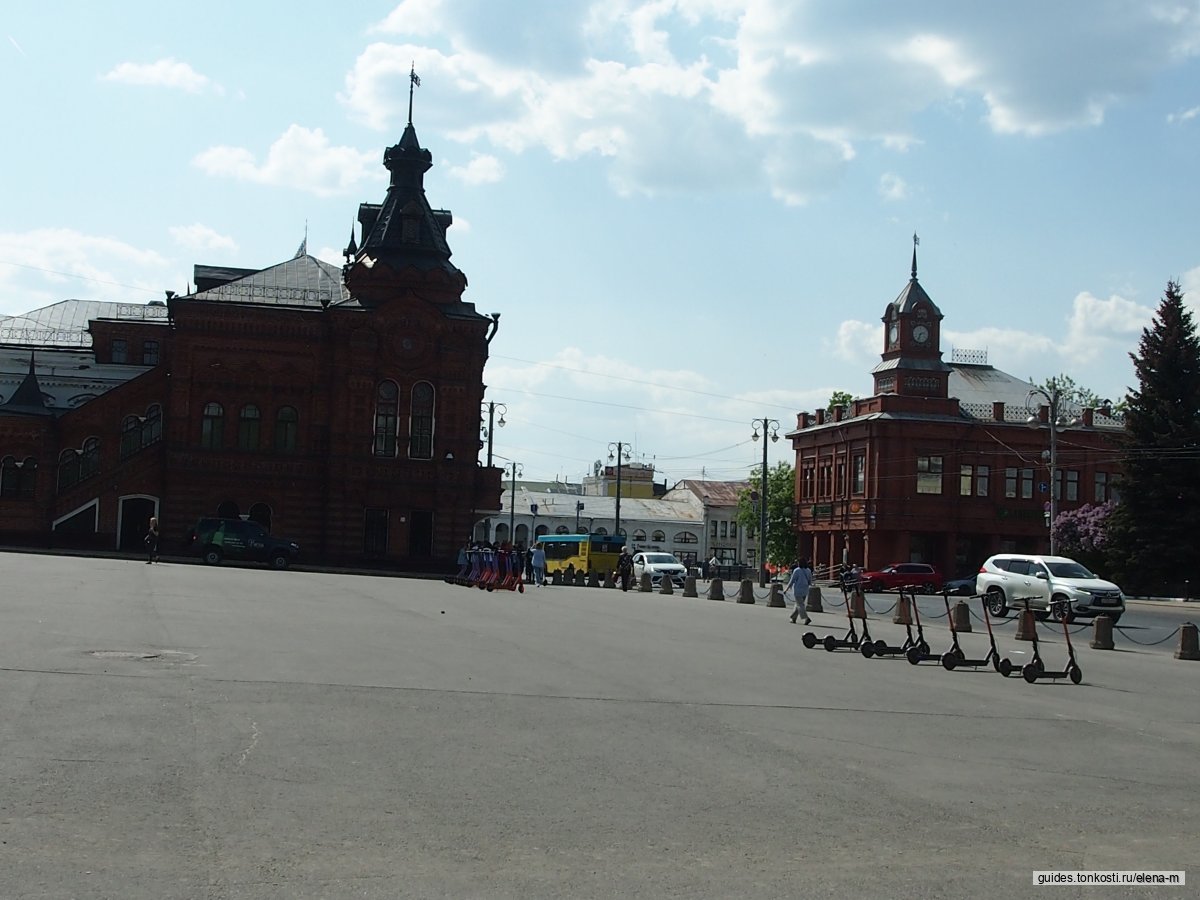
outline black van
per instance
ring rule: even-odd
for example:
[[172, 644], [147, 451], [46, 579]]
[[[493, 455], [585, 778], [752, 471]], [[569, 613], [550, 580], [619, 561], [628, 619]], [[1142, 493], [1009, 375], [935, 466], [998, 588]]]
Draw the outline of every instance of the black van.
[[259, 523], [240, 519], [222, 518], [202, 518], [191, 531], [188, 545], [191, 552], [198, 553], [206, 564], [217, 565], [225, 559], [265, 562], [275, 569], [286, 569], [299, 554], [300, 548], [296, 542], [273, 536]]

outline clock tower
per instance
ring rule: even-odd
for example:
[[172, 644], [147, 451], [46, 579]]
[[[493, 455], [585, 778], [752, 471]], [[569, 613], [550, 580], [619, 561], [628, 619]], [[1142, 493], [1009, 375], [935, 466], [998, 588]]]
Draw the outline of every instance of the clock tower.
[[911, 279], [897, 298], [887, 306], [882, 319], [884, 326], [884, 348], [881, 361], [873, 371], [875, 395], [892, 394], [915, 397], [944, 398], [948, 397], [948, 379], [950, 367], [942, 361], [940, 345], [940, 325], [943, 315], [918, 281], [916, 249], [920, 241], [914, 233]]

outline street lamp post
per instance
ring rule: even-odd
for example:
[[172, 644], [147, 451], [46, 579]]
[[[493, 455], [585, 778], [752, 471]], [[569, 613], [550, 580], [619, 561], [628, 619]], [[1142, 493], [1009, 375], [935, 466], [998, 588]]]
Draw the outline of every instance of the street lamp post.
[[759, 538], [759, 569], [760, 573], [759, 586], [764, 588], [767, 583], [767, 535], [768, 519], [767, 515], [768, 503], [768, 455], [767, 436], [773, 442], [777, 441], [780, 424], [777, 420], [766, 418], [753, 420], [752, 424], [753, 430], [752, 439], [758, 441], [761, 432], [763, 439], [763, 447], [761, 481], [761, 494], [759, 506], [760, 531]]
[[581, 501], [576, 501], [575, 508], [575, 533], [578, 534], [580, 525], [580, 515], [585, 506], [585, 504]]
[[515, 461], [510, 463], [506, 468], [506, 474], [510, 475], [511, 479], [510, 508], [510, 525], [509, 540], [510, 546], [515, 548], [515, 499], [516, 481], [519, 476], [523, 475], [523, 467]]
[[620, 520], [621, 484], [621, 474], [623, 463], [630, 459], [630, 454], [627, 443], [623, 442], [609, 443], [609, 462], [613, 461], [615, 454], [616, 464], [616, 491], [614, 536], [619, 536], [621, 531]]
[[1047, 524], [1049, 538], [1050, 554], [1055, 556], [1056, 546], [1054, 526], [1058, 511], [1057, 456], [1058, 433], [1060, 429], [1077, 423], [1066, 418], [1062, 411], [1062, 404], [1065, 399], [1057, 385], [1051, 379], [1049, 392], [1039, 387], [1028, 392], [1026, 403], [1028, 413], [1027, 424], [1035, 429], [1042, 425], [1040, 409], [1032, 404], [1038, 398], [1043, 399], [1048, 410], [1047, 422], [1049, 434], [1049, 451], [1043, 455], [1048, 464], [1049, 480], [1049, 499], [1046, 506]]
[[532, 518], [532, 523], [530, 535], [529, 545], [531, 548], [537, 539], [536, 526], [536, 521], [538, 513], [538, 504], [534, 503], [530, 505], [530, 507]]
[[[488, 401], [481, 404], [481, 412], [486, 412], [488, 417], [486, 426], [481, 423], [482, 436], [487, 439], [487, 466], [491, 468], [493, 460], [493, 449], [495, 424], [495, 414], [498, 409], [500, 413], [499, 427], [506, 425], [504, 418], [507, 409], [506, 404]], [[483, 445], [481, 441], [481, 450]]]

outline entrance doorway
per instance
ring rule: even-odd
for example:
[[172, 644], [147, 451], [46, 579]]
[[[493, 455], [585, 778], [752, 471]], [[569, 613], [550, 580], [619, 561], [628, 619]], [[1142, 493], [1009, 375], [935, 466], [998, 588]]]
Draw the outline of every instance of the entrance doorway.
[[431, 559], [433, 554], [433, 511], [413, 511], [410, 517], [409, 540], [409, 554], [412, 559]]
[[157, 515], [157, 501], [152, 498], [138, 496], [121, 498], [119, 508], [118, 550], [130, 552], [141, 552], [145, 549], [144, 539], [148, 529], [150, 518]]

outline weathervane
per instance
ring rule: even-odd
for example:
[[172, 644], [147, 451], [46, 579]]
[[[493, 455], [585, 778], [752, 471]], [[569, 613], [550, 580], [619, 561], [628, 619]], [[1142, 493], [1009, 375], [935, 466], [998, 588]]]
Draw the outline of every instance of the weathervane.
[[916, 232], [913, 233], [913, 243], [914, 245], [912, 261], [912, 268], [911, 277], [914, 282], [917, 278], [917, 264], [916, 249], [919, 244], [919, 238]]
[[412, 126], [413, 110], [413, 96], [415, 87], [420, 86], [421, 82], [419, 77], [415, 72], [415, 61], [413, 61], [410, 70], [410, 90], [408, 114], [408, 125]]

